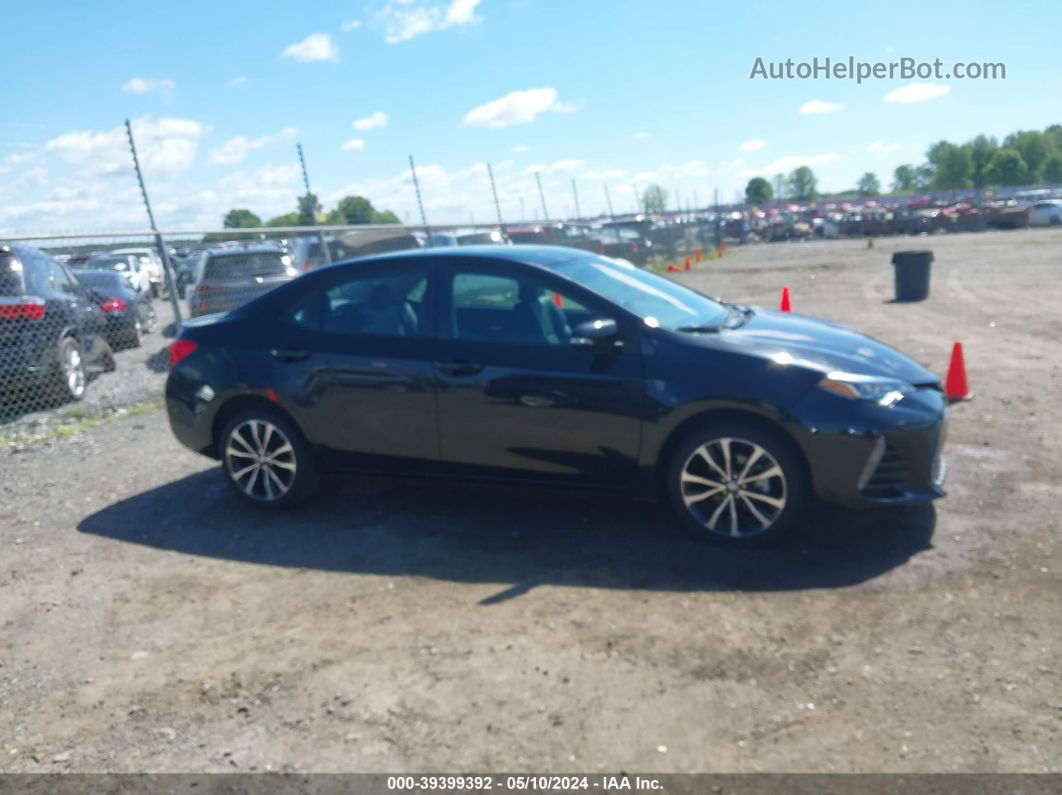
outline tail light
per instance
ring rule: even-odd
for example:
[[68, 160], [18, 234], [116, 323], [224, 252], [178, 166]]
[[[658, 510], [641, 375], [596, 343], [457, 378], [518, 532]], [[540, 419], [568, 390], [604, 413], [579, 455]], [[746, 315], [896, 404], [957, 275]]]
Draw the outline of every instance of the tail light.
[[39, 319], [45, 317], [45, 300], [35, 296], [24, 296], [18, 303], [0, 304], [0, 319], [13, 320]]
[[639, 250], [639, 244], [636, 242], [632, 242], [631, 245], [631, 251], [636, 254]]
[[169, 350], [169, 367], [173, 367], [197, 349], [198, 345], [193, 340], [178, 338], [171, 343]]
[[110, 297], [100, 304], [100, 308], [105, 312], [125, 311], [128, 307], [127, 303], [123, 299], [116, 297]]
[[319, 261], [314, 258], [307, 258], [304, 263], [302, 270], [306, 272], [310, 271], [315, 268], [319, 265]]

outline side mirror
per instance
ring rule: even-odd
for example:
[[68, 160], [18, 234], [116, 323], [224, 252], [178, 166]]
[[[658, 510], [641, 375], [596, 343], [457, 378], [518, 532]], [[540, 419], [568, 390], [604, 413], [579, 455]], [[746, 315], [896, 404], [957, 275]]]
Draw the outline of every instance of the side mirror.
[[579, 323], [574, 330], [569, 344], [575, 347], [622, 347], [622, 342], [618, 340], [618, 328], [616, 322], [609, 318], [600, 318]]

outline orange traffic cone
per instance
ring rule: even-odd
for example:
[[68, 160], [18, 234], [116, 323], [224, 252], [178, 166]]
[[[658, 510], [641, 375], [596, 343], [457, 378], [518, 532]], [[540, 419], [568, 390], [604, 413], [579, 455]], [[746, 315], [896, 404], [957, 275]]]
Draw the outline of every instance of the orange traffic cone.
[[559, 293], [554, 293], [554, 303], [557, 308], [563, 309], [563, 296]]
[[702, 254], [702, 250], [698, 247], [694, 252], [694, 262], [698, 264], [701, 260]]
[[791, 312], [791, 306], [789, 288], [787, 287], [783, 287], [780, 305], [780, 311], [785, 312]]
[[679, 269], [672, 263], [668, 263], [667, 270], [669, 273], [674, 272], [678, 272]]
[[954, 342], [951, 358], [945, 384], [945, 395], [949, 401], [966, 400], [972, 398], [972, 394], [969, 390], [964, 360], [963, 349], [961, 342]]
[[722, 258], [722, 257], [725, 252], [724, 248], [721, 245], [716, 248], [716, 258]]
[[684, 263], [684, 270], [689, 271], [691, 268], [691, 259], [689, 255], [686, 255]]

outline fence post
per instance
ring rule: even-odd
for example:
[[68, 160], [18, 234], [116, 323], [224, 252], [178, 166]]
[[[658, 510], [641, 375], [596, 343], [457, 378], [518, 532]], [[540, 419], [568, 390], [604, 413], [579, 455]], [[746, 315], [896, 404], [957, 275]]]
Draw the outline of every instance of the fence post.
[[322, 249], [325, 265], [332, 264], [333, 260], [326, 240], [325, 233], [323, 230], [318, 232], [318, 236]]
[[163, 238], [156, 225], [143, 178], [130, 122], [126, 118], [125, 123], [136, 174], [150, 223], [161, 258], [164, 276], [174, 312], [174, 322], [178, 334], [183, 323], [180, 300], [176, 290], [176, 282], [173, 276], [172, 268]]

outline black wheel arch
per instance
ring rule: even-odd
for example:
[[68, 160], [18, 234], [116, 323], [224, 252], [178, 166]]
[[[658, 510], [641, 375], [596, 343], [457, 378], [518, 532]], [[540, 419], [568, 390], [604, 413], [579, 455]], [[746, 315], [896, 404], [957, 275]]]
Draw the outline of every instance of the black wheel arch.
[[263, 395], [253, 394], [240, 394], [227, 399], [217, 410], [211, 424], [211, 442], [209, 446], [209, 455], [216, 459], [220, 459], [218, 448], [220, 437], [230, 420], [238, 414], [243, 412], [257, 409], [281, 417], [305, 438], [301, 428], [292, 415], [278, 403]]

